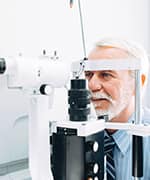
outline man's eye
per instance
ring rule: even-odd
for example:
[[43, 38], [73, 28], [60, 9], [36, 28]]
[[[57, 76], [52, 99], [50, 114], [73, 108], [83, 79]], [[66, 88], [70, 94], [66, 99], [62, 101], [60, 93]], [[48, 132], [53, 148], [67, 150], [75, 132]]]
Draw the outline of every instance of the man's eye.
[[104, 72], [104, 73], [101, 74], [103, 78], [108, 78], [106, 79], [111, 78], [113, 77], [112, 74]]
[[85, 72], [85, 77], [87, 78], [91, 78], [93, 74], [92, 72]]

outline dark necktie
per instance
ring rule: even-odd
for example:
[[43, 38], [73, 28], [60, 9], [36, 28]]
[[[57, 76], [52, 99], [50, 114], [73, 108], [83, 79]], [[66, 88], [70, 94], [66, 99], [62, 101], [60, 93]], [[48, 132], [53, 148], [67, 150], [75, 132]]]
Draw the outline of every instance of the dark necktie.
[[115, 180], [116, 178], [115, 172], [115, 168], [113, 156], [113, 152], [115, 144], [115, 142], [112, 136], [110, 135], [105, 131], [104, 140], [104, 152], [106, 156], [106, 168], [107, 176], [107, 180]]

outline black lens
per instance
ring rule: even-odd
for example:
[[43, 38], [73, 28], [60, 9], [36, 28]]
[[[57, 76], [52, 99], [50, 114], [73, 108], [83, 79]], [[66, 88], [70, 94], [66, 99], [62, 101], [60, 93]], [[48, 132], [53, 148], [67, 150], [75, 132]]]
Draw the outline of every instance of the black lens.
[[6, 63], [4, 58], [0, 58], [0, 74], [3, 74], [5, 72], [6, 68]]
[[68, 97], [68, 101], [69, 105], [70, 105], [68, 110], [70, 118], [70, 121], [86, 121], [88, 120], [88, 116], [90, 113], [90, 107], [89, 109], [88, 104], [90, 104], [90, 93], [86, 88], [86, 80], [84, 79], [75, 79], [71, 80], [71, 88], [68, 93], [69, 99]]

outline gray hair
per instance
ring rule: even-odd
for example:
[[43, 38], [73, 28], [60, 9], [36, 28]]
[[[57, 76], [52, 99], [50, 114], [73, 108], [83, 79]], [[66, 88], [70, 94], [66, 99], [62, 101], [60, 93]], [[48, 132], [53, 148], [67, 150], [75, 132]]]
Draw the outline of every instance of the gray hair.
[[[141, 74], [143, 74], [147, 77], [148, 77], [149, 65], [149, 61], [148, 56], [144, 48], [138, 44], [134, 42], [122, 39], [105, 38], [103, 39], [102, 39], [96, 43], [96, 46], [99, 47], [112, 47], [121, 49], [125, 51], [130, 55], [128, 56], [134, 57], [141, 60], [141, 66], [142, 66], [141, 70]], [[133, 76], [133, 73], [132, 74]]]

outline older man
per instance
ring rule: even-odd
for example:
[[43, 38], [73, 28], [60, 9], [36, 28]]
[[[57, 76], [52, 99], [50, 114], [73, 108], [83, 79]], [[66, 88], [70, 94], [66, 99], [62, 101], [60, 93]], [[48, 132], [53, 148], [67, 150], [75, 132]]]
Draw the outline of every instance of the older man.
[[[109, 118], [109, 121], [116, 122], [120, 122], [124, 123], [134, 121], [134, 114], [135, 106], [134, 108], [135, 86], [135, 80], [134, 71], [128, 70], [103, 70], [99, 71], [86, 71], [85, 76], [87, 79], [89, 88], [92, 94], [92, 102], [95, 108], [97, 116], [105, 115], [107, 114]], [[142, 64], [141, 79], [143, 90], [147, 80], [148, 66], [148, 59], [144, 49], [135, 43], [123, 40], [109, 39], [104, 39], [99, 41], [89, 55], [88, 59], [90, 60], [113, 59], [118, 61], [122, 59], [132, 58], [136, 58], [141, 60]], [[132, 145], [132, 138], [126, 131], [120, 130], [112, 130], [108, 129], [106, 133], [109, 138], [113, 139], [114, 145], [113, 152], [113, 156], [107, 158], [113, 158], [113, 162], [109, 163], [108, 161], [108, 174], [107, 179], [124, 180], [132, 180], [132, 159], [131, 155]], [[150, 138], [144, 138], [144, 175], [142, 179], [146, 180], [150, 179]], [[150, 121], [150, 112], [145, 109], [142, 109], [142, 121], [146, 122]]]

